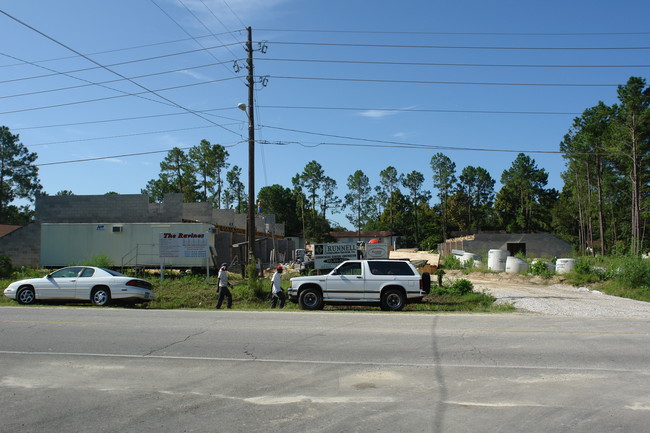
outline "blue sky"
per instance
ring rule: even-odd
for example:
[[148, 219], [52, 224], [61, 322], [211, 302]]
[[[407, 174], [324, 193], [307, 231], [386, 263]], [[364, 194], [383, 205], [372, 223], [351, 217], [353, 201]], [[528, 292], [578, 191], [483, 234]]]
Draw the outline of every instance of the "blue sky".
[[[616, 103], [616, 87], [632, 76], [648, 77], [650, 61], [650, 32], [647, 25], [650, 3], [646, 0], [585, 0], [532, 2], [512, 1], [410, 1], [184, 0], [117, 0], [109, 1], [0, 1], [0, 9], [25, 24], [0, 14], [0, 118], [38, 158], [40, 180], [49, 195], [65, 189], [77, 194], [137, 193], [159, 174], [159, 164], [171, 147], [189, 148], [204, 139], [227, 146], [230, 164], [241, 167], [247, 183], [248, 152], [246, 115], [235, 106], [247, 100], [246, 69], [234, 72], [233, 60], [244, 66], [245, 27], [252, 26], [254, 41], [266, 41], [267, 52], [254, 52], [256, 76], [268, 76], [267, 86], [256, 85], [256, 189], [276, 183], [291, 188], [291, 178], [315, 159], [338, 184], [339, 196], [346, 194], [347, 177], [360, 168], [376, 186], [380, 171], [392, 164], [401, 173], [422, 172], [433, 195], [430, 160], [439, 151], [455, 161], [458, 175], [468, 165], [485, 167], [497, 182], [519, 152], [527, 153], [549, 173], [549, 186], [561, 190], [564, 159], [556, 153], [575, 116], [601, 100], [608, 104]], [[341, 214], [327, 217], [351, 228]]]

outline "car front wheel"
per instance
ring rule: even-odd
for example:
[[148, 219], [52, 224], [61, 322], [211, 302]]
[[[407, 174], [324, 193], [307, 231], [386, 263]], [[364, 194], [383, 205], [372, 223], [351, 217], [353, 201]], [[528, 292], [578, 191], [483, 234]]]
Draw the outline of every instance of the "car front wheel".
[[17, 294], [16, 299], [20, 304], [27, 305], [35, 303], [35, 294], [34, 289], [33, 289], [29, 287], [25, 287], [25, 288], [20, 289]]
[[382, 310], [393, 311], [398, 311], [402, 310], [406, 302], [404, 294], [400, 290], [394, 289], [389, 289], [383, 294], [381, 302], [381, 306]]
[[111, 300], [110, 289], [103, 287], [92, 290], [91, 299], [93, 305], [100, 306], [105, 306], [109, 304]]
[[322, 295], [319, 290], [315, 289], [307, 289], [302, 291], [299, 297], [299, 304], [301, 309], [308, 310], [318, 310], [323, 309], [323, 300]]

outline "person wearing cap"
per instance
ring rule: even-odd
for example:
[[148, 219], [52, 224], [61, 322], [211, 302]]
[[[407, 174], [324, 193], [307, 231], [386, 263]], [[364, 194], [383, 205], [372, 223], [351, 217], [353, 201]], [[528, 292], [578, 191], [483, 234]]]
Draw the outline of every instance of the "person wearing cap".
[[272, 299], [271, 308], [276, 308], [278, 300], [280, 301], [280, 309], [284, 308], [285, 302], [285, 295], [281, 286], [281, 276], [283, 269], [282, 265], [277, 265], [276, 271], [273, 275], [271, 279]]
[[233, 287], [228, 281], [227, 264], [223, 263], [220, 268], [218, 275], [218, 290], [219, 294], [216, 306], [216, 309], [220, 309], [221, 306], [225, 297], [227, 300], [227, 307], [229, 310], [232, 306], [232, 295], [229, 289], [229, 286]]

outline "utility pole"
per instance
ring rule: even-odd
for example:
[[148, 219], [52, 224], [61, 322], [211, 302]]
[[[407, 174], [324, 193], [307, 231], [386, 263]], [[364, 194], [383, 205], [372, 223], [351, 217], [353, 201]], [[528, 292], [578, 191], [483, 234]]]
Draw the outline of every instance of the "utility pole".
[[248, 265], [255, 264], [255, 239], [256, 235], [255, 212], [255, 158], [254, 115], [254, 75], [253, 58], [252, 35], [252, 28], [247, 26], [248, 37], [246, 47], [248, 53], [247, 62], [247, 67], [248, 73], [247, 77], [248, 95], [248, 151], [249, 155], [248, 190]]

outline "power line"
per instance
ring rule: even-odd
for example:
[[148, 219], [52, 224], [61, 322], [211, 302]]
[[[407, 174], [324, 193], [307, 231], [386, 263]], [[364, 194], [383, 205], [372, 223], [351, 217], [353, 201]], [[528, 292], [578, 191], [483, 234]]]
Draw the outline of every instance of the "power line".
[[[195, 38], [183, 38], [185, 39], [180, 39], [162, 42], [146, 44], [136, 46], [126, 47], [108, 50], [86, 53], [86, 55], [91, 56], [105, 54], [151, 47], [189, 41]], [[64, 60], [74, 59], [80, 57], [76, 55], [71, 56], [65, 56], [35, 61], [32, 63], [43, 63]], [[0, 65], [0, 68], [13, 67], [22, 65], [22, 62], [13, 64]], [[196, 37], [197, 39], [212, 37], [212, 35], [204, 35]], [[220, 35], [229, 33], [233, 33], [231, 32], [217, 34]], [[233, 31], [237, 32], [238, 30]]]
[[[173, 105], [161, 101], [149, 98], [148, 97], [127, 92], [107, 86], [102, 83], [97, 83], [84, 79], [71, 75], [67, 73], [62, 73], [60, 74], [73, 79], [87, 83], [90, 85], [96, 85], [103, 88], [121, 93], [125, 96], [135, 96], [139, 98], [158, 103], [166, 105]], [[33, 64], [33, 66], [50, 71], [58, 72], [50, 68], [40, 65]], [[23, 61], [25, 63], [31, 63], [31, 62], [19, 59], [13, 56], [6, 54], [1, 54], [14, 59]], [[24, 110], [27, 111], [32, 111], [30, 110]]]
[[442, 32], [420, 31], [374, 31], [352, 30], [338, 30], [316, 29], [276, 29], [258, 28], [257, 31], [280, 32], [320, 33], [366, 34], [399, 35], [460, 35], [464, 36], [468, 35], [485, 36], [602, 36], [625, 35], [650, 35], [650, 32], [556, 32]]
[[105, 66], [90, 58], [57, 40], [47, 35], [39, 30], [16, 18], [1, 9], [0, 12], [13, 20], [57, 44], [81, 56], [85, 59], [116, 75], [127, 80], [138, 87], [170, 103], [183, 110], [190, 112], [196, 116], [205, 120], [219, 127], [236, 135], [240, 135], [236, 133], [236, 132], [222, 126], [196, 112], [189, 109], [161, 95], [160, 95], [144, 86]]
[[[123, 138], [147, 135], [174, 132], [194, 130], [212, 128], [217, 127], [213, 125], [211, 126], [204, 126], [184, 128], [155, 131], [136, 133], [118, 135], [99, 137], [86, 138], [82, 139], [66, 140], [32, 144], [29, 146], [32, 147], [59, 144], [65, 144], [81, 142], [93, 141], [110, 139]], [[240, 121], [235, 124], [241, 123]]]
[[[247, 26], [234, 11], [230, 6], [226, 0], [222, 0], [225, 5], [227, 6], [230, 11], [239, 21], [241, 25], [245, 28], [247, 27]], [[203, 0], [200, 1], [205, 4]]]
[[[161, 96], [154, 92], [159, 92], [208, 84], [236, 79], [239, 77], [230, 77], [225, 78], [219, 79], [196, 83], [174, 86], [166, 88], [158, 89], [154, 91], [146, 89], [146, 91], [135, 93], [129, 93], [118, 95], [73, 102], [56, 104], [47, 106], [41, 106], [3, 112], [0, 112], [0, 115], [9, 114], [13, 114], [21, 112], [33, 111], [45, 109], [57, 108], [87, 103], [117, 99], [129, 96], [136, 96], [149, 93], [153, 93], [167, 101], [168, 99]], [[172, 102], [167, 105], [180, 108], [189, 113], [206, 120], [216, 126], [221, 126], [210, 120], [203, 118], [200, 111], [188, 109]], [[237, 135], [241, 135], [235, 132], [225, 128], [223, 128]], [[154, 102], [164, 103], [161, 101], [151, 101]]]
[[[96, 85], [101, 87], [105, 84], [126, 81], [123, 79], [116, 79], [100, 82], [92, 82], [85, 80], [81, 80], [88, 84], [51, 89], [42, 90], [11, 95], [0, 96], [1, 99], [25, 96], [69, 90], [92, 86]], [[218, 65], [225, 62], [221, 62], [219, 63], [215, 63], [191, 67], [187, 67], [171, 70], [135, 76], [130, 77], [130, 79], [137, 79], [150, 77], [186, 71], [208, 67]], [[125, 95], [137, 96], [138, 95], [125, 92]], [[161, 102], [151, 99], [147, 99], [154, 102]], [[119, 91], [119, 90], [107, 87], [109, 89]], [[70, 77], [72, 78], [79, 79], [76, 77]], [[70, 75], [64, 74], [62, 74], [68, 76]]]
[[588, 84], [582, 84], [576, 83], [572, 84], [566, 83], [534, 83], [480, 82], [461, 82], [439, 81], [415, 80], [400, 80], [378, 79], [352, 78], [318, 77], [284, 76], [277, 76], [269, 75], [268, 78], [280, 79], [303, 80], [329, 81], [340, 82], [356, 82], [379, 83], [415, 84], [451, 85], [471, 85], [494, 86], [531, 86], [554, 87], [618, 87], [618, 84], [598, 84], [594, 83]]
[[583, 114], [578, 112], [555, 112], [533, 111], [509, 111], [487, 110], [460, 110], [438, 109], [397, 108], [349, 107], [335, 107], [313, 106], [291, 106], [269, 105], [262, 105], [258, 108], [273, 109], [288, 109], [311, 110], [355, 111], [364, 112], [368, 111], [387, 112], [399, 112], [446, 113], [454, 113], [495, 114], [511, 114], [534, 115], [578, 115]]
[[[55, 73], [35, 76], [12, 79], [10, 80], [0, 81], [0, 84], [19, 81], [43, 78], [80, 72], [83, 72], [100, 69], [104, 68], [100, 66], [97, 66], [61, 72], [38, 65], [41, 61], [31, 62], [13, 57], [4, 53], [0, 53], [2, 55], [19, 60], [24, 64], [30, 64], [37, 67], [54, 72]], [[113, 67], [142, 62], [157, 60], [170, 57], [206, 51], [213, 49], [226, 47], [222, 45], [209, 47], [167, 54], [145, 58], [126, 61], [105, 65], [105, 67]], [[214, 64], [224, 64], [229, 62], [220, 62]], [[240, 43], [232, 43], [231, 45], [237, 45]], [[230, 61], [243, 60], [241, 59], [235, 59]]]
[[[166, 150], [162, 150], [143, 152], [117, 155], [98, 157], [81, 159], [61, 161], [47, 163], [33, 164], [38, 167], [39, 167], [84, 162], [88, 162], [118, 158], [122, 158], [154, 154], [161, 153], [169, 152], [173, 149], [168, 149]], [[243, 142], [240, 141], [233, 144], [227, 145], [221, 145], [224, 147], [228, 147], [228, 148], [236, 146]], [[193, 147], [182, 147], [178, 149], [187, 150]]]
[[[565, 154], [565, 152], [559, 151], [530, 150], [512, 149], [498, 149], [448, 146], [434, 145], [429, 145], [410, 143], [379, 144], [347, 143], [320, 142], [311, 144], [297, 141], [263, 141], [262, 144], [284, 146], [292, 144], [296, 144], [308, 148], [313, 148], [323, 146], [358, 147], [369, 148], [413, 149], [434, 150], [468, 151], [477, 152], [519, 153], [542, 154]], [[385, 143], [380, 141], [379, 143]]]
[[[316, 110], [347, 111], [353, 111], [364, 112], [369, 111], [411, 113], [444, 113], [475, 114], [504, 114], [527, 115], [578, 115], [583, 114], [578, 112], [557, 112], [535, 111], [509, 111], [487, 110], [461, 110], [439, 109], [398, 108], [376, 107], [335, 107], [313, 106], [291, 106], [269, 105], [260, 105], [256, 103], [257, 110], [262, 109]], [[13, 131], [19, 131], [85, 125], [116, 122], [157, 118], [191, 114], [186, 112], [178, 112], [176, 113], [158, 114], [150, 115], [97, 120], [49, 125], [29, 126], [18, 128], [12, 128]], [[229, 120], [237, 120], [232, 118], [211, 114], [211, 111], [235, 110], [231, 107], [224, 107], [197, 111], [204, 114]]]
[[[96, 120], [90, 121], [69, 123], [61, 124], [45, 125], [17, 128], [12, 128], [12, 130], [17, 131], [63, 127], [85, 125], [102, 123], [121, 122], [121, 121], [138, 120], [165, 117], [191, 114], [186, 112], [178, 112], [176, 113], [159, 114], [153, 115], [139, 116], [110, 119]], [[230, 120], [235, 120], [226, 117], [210, 114], [211, 111], [231, 110], [235, 109], [232, 106], [227, 108], [220, 108], [197, 111], [205, 114]]]
[[398, 48], [421, 49], [456, 49], [479, 50], [530, 50], [534, 51], [539, 50], [557, 50], [561, 51], [584, 50], [590, 51], [599, 50], [646, 50], [650, 49], [648, 46], [634, 47], [517, 47], [495, 46], [458, 46], [436, 45], [399, 45], [389, 44], [333, 43], [311, 42], [270, 41], [264, 41], [268, 44], [287, 45], [310, 46], [324, 46], [347, 47], [374, 48]]
[[642, 65], [553, 65], [531, 64], [486, 64], [464, 63], [441, 63], [419, 62], [372, 61], [346, 60], [310, 59], [280, 58], [264, 58], [258, 59], [264, 61], [287, 62], [320, 63], [337, 64], [386, 65], [413, 66], [442, 66], [465, 67], [500, 67], [523, 68], [645, 68], [650, 67], [650, 64]]
[[[199, 46], [203, 47], [200, 41], [189, 33], [182, 25], [169, 14], [159, 5], [157, 4], [155, 0], [150, 0], [157, 8], [180, 28], [184, 32], [194, 40]], [[178, 0], [180, 4], [184, 6], [201, 24], [203, 24], [185, 5], [182, 0]], [[221, 61], [211, 52], [207, 51], [209, 55], [219, 62]], [[221, 43], [218, 37], [214, 36], [214, 34], [204, 25], [205, 28]], [[229, 72], [235, 75], [234, 71], [224, 65]], [[234, 57], [234, 52], [233, 54], [231, 50], [231, 55], [232, 53]]]

